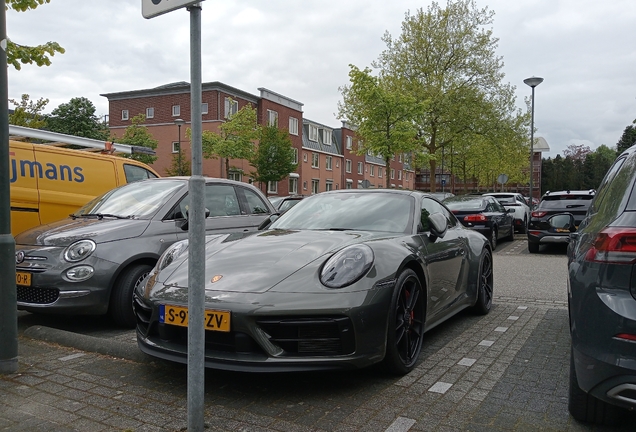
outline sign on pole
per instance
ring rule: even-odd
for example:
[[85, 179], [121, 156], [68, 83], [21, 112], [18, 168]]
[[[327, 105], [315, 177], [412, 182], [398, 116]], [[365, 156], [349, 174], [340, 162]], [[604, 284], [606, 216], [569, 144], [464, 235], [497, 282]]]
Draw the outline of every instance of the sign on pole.
[[142, 16], [147, 19], [149, 19], [157, 16], [180, 8], [190, 6], [203, 0], [142, 0]]

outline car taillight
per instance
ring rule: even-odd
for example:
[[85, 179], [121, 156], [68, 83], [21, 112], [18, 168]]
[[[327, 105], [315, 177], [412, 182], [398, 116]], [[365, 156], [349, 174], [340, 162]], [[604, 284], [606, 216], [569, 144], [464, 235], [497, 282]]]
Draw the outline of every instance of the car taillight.
[[547, 211], [533, 211], [532, 213], [531, 211], [531, 216], [535, 218], [541, 218], [547, 214]]
[[484, 215], [480, 214], [477, 214], [473, 215], [468, 215], [464, 217], [464, 221], [469, 222], [483, 222], [487, 220], [487, 219]]
[[586, 261], [607, 263], [626, 264], [631, 264], [636, 262], [636, 229], [632, 228], [606, 228], [599, 233], [585, 256]]
[[628, 341], [632, 342], [636, 342], [636, 335], [632, 334], [625, 333], [621, 333], [614, 336], [614, 338]]

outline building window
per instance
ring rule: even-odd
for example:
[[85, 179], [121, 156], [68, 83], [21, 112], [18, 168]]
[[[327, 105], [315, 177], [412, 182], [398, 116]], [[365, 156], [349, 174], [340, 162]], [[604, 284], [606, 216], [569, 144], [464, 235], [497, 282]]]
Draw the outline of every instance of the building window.
[[278, 182], [270, 181], [268, 183], [268, 193], [272, 194], [276, 194], [278, 192], [277, 189], [277, 183]]
[[303, 153], [303, 161], [306, 162], [307, 162], [308, 158], [307, 157], [307, 153]]
[[346, 148], [349, 150], [353, 149], [352, 148], [352, 138], [351, 136], [347, 136], [346, 139]]
[[319, 180], [315, 179], [312, 179], [312, 194], [316, 194], [319, 193]]
[[129, 118], [129, 111], [127, 110], [122, 110], [121, 113], [121, 119], [124, 120], [128, 120]]
[[347, 179], [346, 182], [345, 188], [348, 189], [352, 189], [353, 184], [352, 181], [352, 180]]
[[239, 171], [230, 171], [229, 174], [228, 179], [234, 180], [237, 181], [242, 181], [242, 173]]
[[307, 190], [307, 183], [305, 180], [303, 183], [303, 190]]
[[363, 187], [362, 184], [362, 180], [358, 180], [357, 184], [357, 188], [360, 189], [364, 188]]
[[172, 108], [172, 116], [180, 116], [180, 105], [173, 105]]
[[345, 169], [346, 173], [351, 173], [352, 167], [352, 161], [348, 159], [346, 161]]
[[332, 131], [329, 129], [324, 129], [322, 130], [323, 134], [323, 143], [326, 145], [331, 145], [332, 141]]
[[383, 177], [383, 169], [382, 167], [378, 167], [378, 177], [381, 178]]
[[403, 162], [403, 158], [402, 154], [400, 154], [398, 159], [399, 163], [402, 163]]
[[375, 167], [374, 165], [370, 165], [370, 176], [375, 176]]
[[154, 118], [154, 108], [152, 107], [148, 108], [146, 108], [146, 119], [149, 119]]
[[327, 180], [325, 190], [328, 191], [334, 190], [333, 189], [333, 184], [331, 180]]
[[180, 142], [173, 142], [172, 145], [172, 153], [179, 153]]
[[238, 101], [236, 101], [226, 96], [225, 101], [225, 118], [229, 118], [230, 117], [238, 112]]
[[332, 156], [326, 156], [326, 170], [332, 170]]
[[400, 170], [398, 170], [398, 180], [402, 180], [402, 171]]
[[363, 164], [362, 162], [358, 162], [358, 170], [357, 168], [358, 174], [362, 175], [363, 173]]
[[298, 135], [298, 119], [293, 117], [290, 117], [289, 120], [289, 133], [293, 135]]
[[268, 118], [268, 126], [277, 126], [278, 124], [278, 112], [271, 110], [267, 110]]
[[202, 103], [201, 108], [201, 114], [208, 114], [208, 103]]
[[309, 140], [317, 142], [318, 140], [318, 128], [314, 125], [309, 124]]
[[290, 177], [289, 180], [289, 193], [292, 194], [297, 194], [298, 192], [298, 178], [294, 177]]
[[298, 150], [297, 148], [293, 148], [293, 163], [298, 164]]
[[373, 156], [372, 151], [370, 148], [368, 151], [367, 149], [367, 155], [369, 156]]
[[390, 178], [393, 179], [395, 178], [395, 170], [392, 168], [390, 171]]
[[319, 155], [316, 153], [312, 153], [312, 168], [319, 168]]

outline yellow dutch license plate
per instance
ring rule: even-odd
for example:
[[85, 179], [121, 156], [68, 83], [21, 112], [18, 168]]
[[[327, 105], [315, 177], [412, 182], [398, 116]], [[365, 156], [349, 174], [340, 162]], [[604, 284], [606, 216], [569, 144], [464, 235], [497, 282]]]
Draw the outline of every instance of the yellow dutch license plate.
[[31, 273], [25, 272], [16, 272], [16, 285], [27, 286], [31, 286]]
[[[159, 322], [177, 326], [188, 327], [188, 309], [185, 307], [166, 305], [161, 304], [159, 308]], [[204, 326], [206, 330], [226, 332], [230, 332], [230, 312], [226, 311], [208, 310], [204, 310], [204, 317], [205, 321]]]

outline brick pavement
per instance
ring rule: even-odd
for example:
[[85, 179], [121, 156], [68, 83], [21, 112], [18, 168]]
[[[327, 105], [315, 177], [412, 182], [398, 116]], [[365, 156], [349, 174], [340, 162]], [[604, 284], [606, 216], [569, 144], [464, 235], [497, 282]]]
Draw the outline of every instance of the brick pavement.
[[[375, 368], [345, 373], [277, 374], [248, 374], [206, 371], [205, 420], [208, 431], [462, 431], [581, 431], [604, 430], [576, 423], [567, 413], [569, 341], [567, 311], [563, 304], [549, 304], [499, 297], [490, 314], [484, 317], [463, 313], [428, 333], [419, 365], [409, 375], [399, 378], [388, 376]], [[0, 431], [177, 431], [187, 429], [186, 366], [148, 359], [144, 362], [105, 355], [31, 338], [22, 333], [19, 342], [19, 372], [0, 377]], [[636, 418], [630, 414], [620, 427], [606, 430], [633, 431]], [[133, 344], [129, 334], [116, 337], [123, 344]]]

